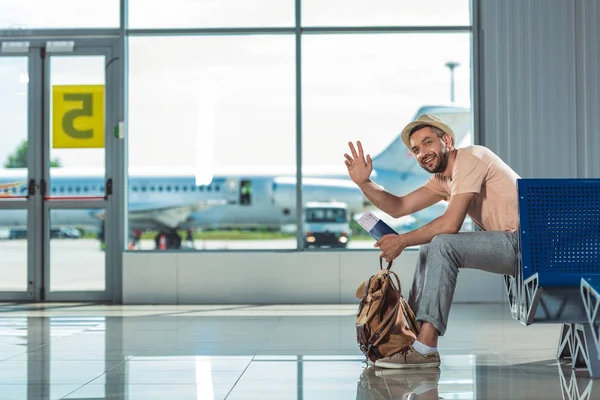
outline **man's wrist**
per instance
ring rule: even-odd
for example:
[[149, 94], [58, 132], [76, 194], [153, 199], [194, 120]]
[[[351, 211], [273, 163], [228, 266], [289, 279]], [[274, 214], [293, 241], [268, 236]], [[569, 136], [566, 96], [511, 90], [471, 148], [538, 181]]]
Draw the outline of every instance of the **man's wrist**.
[[406, 248], [410, 246], [409, 239], [406, 233], [404, 233], [398, 235], [397, 241], [402, 248]]
[[358, 182], [358, 187], [361, 189], [365, 186], [371, 183], [371, 181], [372, 180], [368, 179], [364, 181], [363, 181], [359, 183]]

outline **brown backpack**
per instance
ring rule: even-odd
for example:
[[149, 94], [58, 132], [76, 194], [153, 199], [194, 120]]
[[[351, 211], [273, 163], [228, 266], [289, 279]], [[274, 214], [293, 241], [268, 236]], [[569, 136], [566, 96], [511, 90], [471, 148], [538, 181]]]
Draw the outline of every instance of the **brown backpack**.
[[[400, 280], [396, 274], [390, 270], [392, 263], [391, 261], [385, 270], [380, 257], [380, 271], [361, 284], [357, 290], [356, 297], [360, 300], [356, 320], [357, 341], [361, 350], [365, 356], [373, 362], [381, 358], [386, 357], [398, 352], [404, 347], [413, 343], [420, 331], [420, 327], [412, 310], [401, 294]], [[392, 277], [396, 278], [396, 286]]]

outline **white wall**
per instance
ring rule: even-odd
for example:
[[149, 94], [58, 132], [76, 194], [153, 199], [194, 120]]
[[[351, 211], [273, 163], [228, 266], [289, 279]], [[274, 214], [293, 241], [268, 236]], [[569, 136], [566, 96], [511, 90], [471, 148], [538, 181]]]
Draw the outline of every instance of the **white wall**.
[[[379, 251], [320, 251], [316, 252], [243, 252], [227, 253], [223, 252], [197, 253], [125, 253], [123, 260], [124, 304], [349, 304], [358, 303], [354, 293], [362, 281], [367, 279], [379, 269]], [[501, 276], [470, 270], [464, 270], [460, 273], [454, 302], [499, 302], [505, 299]], [[399, 275], [404, 296], [408, 296], [416, 263], [417, 251], [406, 251], [394, 263], [392, 268]]]
[[596, 156], [600, 143], [600, 24], [600, 1], [594, 0], [480, 0], [481, 73], [478, 85], [482, 102], [480, 103], [481, 143], [495, 151], [524, 178], [543, 178], [599, 177], [600, 173], [600, 158]]

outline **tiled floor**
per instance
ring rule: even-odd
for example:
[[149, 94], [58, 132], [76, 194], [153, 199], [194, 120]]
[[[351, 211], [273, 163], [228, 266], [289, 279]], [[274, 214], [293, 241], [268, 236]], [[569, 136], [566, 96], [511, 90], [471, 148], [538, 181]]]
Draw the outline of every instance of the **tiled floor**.
[[589, 379], [584, 370], [573, 373], [569, 365], [560, 365], [555, 358], [559, 326], [523, 326], [512, 319], [505, 305], [454, 305], [447, 334], [440, 341], [442, 364], [440, 369], [402, 372], [367, 368], [355, 341], [354, 318], [356, 306], [102, 306], [71, 304], [19, 305], [1, 304], [0, 309], [0, 400], [41, 399], [289, 399], [305, 400], [384, 399], [600, 399], [600, 383]]

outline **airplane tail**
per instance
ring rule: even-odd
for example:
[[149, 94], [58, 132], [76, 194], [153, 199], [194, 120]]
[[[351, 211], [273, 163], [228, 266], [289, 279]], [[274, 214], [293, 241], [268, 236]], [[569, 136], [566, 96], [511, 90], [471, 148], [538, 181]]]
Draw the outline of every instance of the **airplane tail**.
[[[470, 108], [451, 106], [430, 106], [422, 106], [417, 112], [413, 120], [425, 113], [432, 114], [440, 118], [453, 129], [456, 136], [455, 147], [461, 147], [472, 143], [471, 130], [472, 121]], [[404, 174], [414, 172], [415, 168], [424, 174], [428, 173], [421, 169], [415, 161], [414, 156], [405, 146], [401, 138], [399, 133], [394, 141], [389, 144], [384, 150], [372, 159], [374, 169], [379, 169], [393, 171]]]

